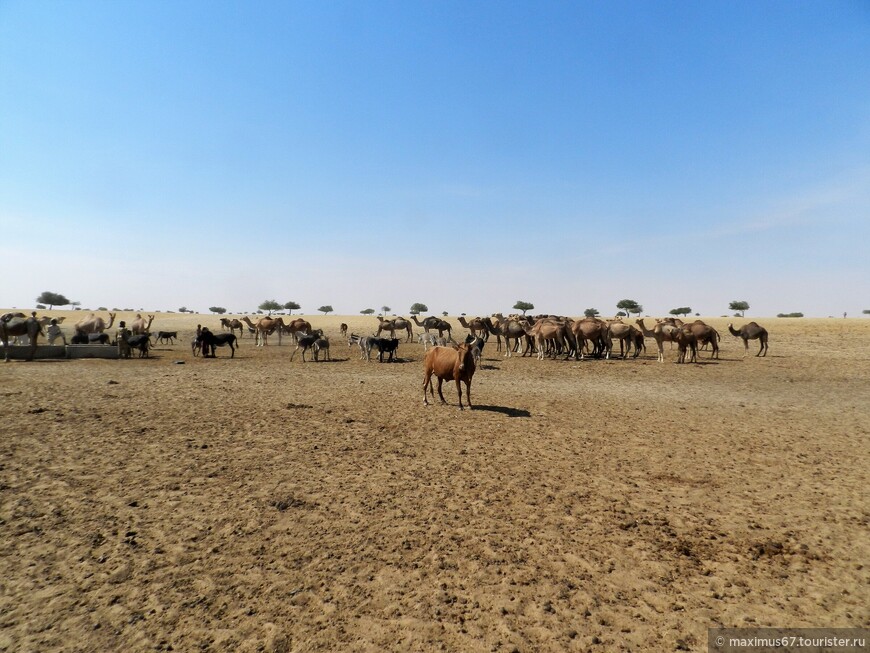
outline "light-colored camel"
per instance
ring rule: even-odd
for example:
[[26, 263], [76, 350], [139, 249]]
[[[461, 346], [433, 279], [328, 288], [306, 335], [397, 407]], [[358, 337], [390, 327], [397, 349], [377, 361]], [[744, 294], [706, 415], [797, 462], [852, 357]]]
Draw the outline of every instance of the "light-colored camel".
[[563, 349], [565, 345], [565, 324], [547, 319], [538, 320], [532, 327], [527, 327], [524, 329], [526, 334], [534, 339], [537, 350], [537, 359], [544, 360], [546, 350], [548, 345], [552, 345], [552, 352], [555, 354]]
[[[605, 339], [610, 341], [606, 343], [607, 352], [606, 356], [609, 360], [612, 347], [612, 338], [618, 339], [620, 346], [620, 356], [623, 360], [627, 358], [631, 345], [634, 341], [638, 330], [631, 325], [623, 323], [621, 319], [608, 321], [608, 330]], [[639, 349], [636, 348], [635, 357], [639, 354]]]
[[247, 316], [243, 316], [242, 321], [255, 330], [256, 340], [256, 346], [267, 346], [267, 337], [277, 330], [278, 336], [278, 344], [281, 345], [282, 330], [285, 325], [282, 318], [262, 317], [255, 324]]
[[135, 321], [134, 319], [128, 327], [133, 335], [141, 335], [149, 332], [150, 328], [155, 316], [150, 314], [147, 321], [143, 318], [141, 314], [137, 313]]
[[223, 330], [229, 330], [233, 334], [236, 329], [240, 330], [239, 331], [239, 338], [241, 338], [243, 334], [244, 329], [244, 325], [241, 321], [237, 319], [221, 318], [221, 325]]
[[427, 334], [431, 330], [437, 330], [439, 333], [442, 338], [445, 330], [448, 334], [448, 339], [452, 342], [454, 342], [452, 335], [452, 325], [448, 322], [435, 316], [426, 317], [421, 323], [416, 315], [412, 315], [411, 318], [417, 326], [422, 327]]
[[484, 340], [488, 340], [489, 335], [489, 331], [482, 317], [477, 317], [473, 318], [468, 322], [464, 316], [459, 316], [458, 320], [461, 326], [469, 330], [472, 336], [484, 338]]
[[75, 333], [86, 334], [101, 333], [111, 328], [115, 320], [116, 314], [110, 312], [108, 324], [101, 316], [97, 316], [92, 312], [87, 317], [80, 319], [74, 326]]
[[5, 361], [9, 362], [9, 339], [12, 337], [27, 336], [30, 344], [30, 351], [26, 360], [32, 360], [36, 350], [38, 336], [43, 334], [42, 328], [33, 312], [30, 317], [26, 317], [21, 313], [7, 313], [0, 317], [0, 340], [4, 349], [5, 355]]
[[678, 327], [672, 324], [667, 323], [663, 321], [658, 321], [652, 331], [647, 329], [642, 319], [637, 319], [636, 323], [640, 328], [641, 334], [646, 337], [652, 337], [655, 341], [657, 346], [658, 354], [657, 360], [664, 363], [663, 342], [675, 342], [674, 334]]
[[748, 341], [758, 339], [760, 343], [760, 348], [756, 356], [766, 356], [768, 349], [768, 333], [766, 329], [753, 321], [742, 326], [739, 330], [735, 330], [732, 324], [728, 324], [729, 331], [733, 336], [741, 338], [743, 341], [745, 349], [744, 358], [748, 353]]

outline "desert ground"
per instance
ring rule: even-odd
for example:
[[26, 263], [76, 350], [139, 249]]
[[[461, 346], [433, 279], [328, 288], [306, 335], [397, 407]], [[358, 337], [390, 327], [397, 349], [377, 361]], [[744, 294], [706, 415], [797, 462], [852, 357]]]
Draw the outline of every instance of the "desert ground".
[[[704, 318], [722, 333], [721, 359], [677, 366], [675, 349], [659, 364], [650, 338], [646, 355], [625, 361], [504, 359], [491, 339], [472, 383], [473, 410], [457, 410], [455, 386], [444, 385], [449, 406], [422, 403], [422, 346], [402, 343], [396, 363], [365, 362], [338, 337], [340, 321], [358, 333], [372, 333], [376, 317], [305, 315], [332, 338], [331, 362], [291, 361], [292, 341], [257, 348], [246, 333], [234, 359], [222, 348], [214, 360], [191, 356], [189, 341], [198, 322], [220, 331], [218, 316], [158, 313], [151, 330], [179, 330], [179, 343], [155, 346], [149, 359], [15, 361], [0, 365], [0, 646], [2, 651], [604, 651], [705, 651], [710, 626], [870, 627], [870, 438], [870, 319]], [[726, 324], [757, 320], [771, 332], [767, 358], [743, 357], [743, 344], [727, 333]], [[83, 312], [41, 311], [66, 317], [65, 333]]]

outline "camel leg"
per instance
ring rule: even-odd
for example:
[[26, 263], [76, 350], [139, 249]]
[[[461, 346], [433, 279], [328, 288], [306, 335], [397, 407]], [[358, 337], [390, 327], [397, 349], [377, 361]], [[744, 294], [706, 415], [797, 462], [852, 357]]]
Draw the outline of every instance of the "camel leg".
[[[427, 371], [424, 375], [423, 394], [424, 405], [428, 406], [429, 404], [428, 399], [426, 394], [427, 386], [432, 390], [431, 385], [431, 372]], [[432, 392], [433, 398], [434, 400], [434, 392]]]
[[456, 380], [456, 384], [459, 402], [459, 411], [463, 410], [462, 399], [462, 394], [461, 381], [458, 377]]
[[470, 384], [471, 386], [470, 380], [466, 380], [466, 390], [467, 404], [470, 410], [471, 408], [472, 410], [472, 405], [470, 397]]
[[745, 350], [744, 355], [744, 359], [748, 354], [748, 340], [747, 338], [743, 338], [744, 346]]

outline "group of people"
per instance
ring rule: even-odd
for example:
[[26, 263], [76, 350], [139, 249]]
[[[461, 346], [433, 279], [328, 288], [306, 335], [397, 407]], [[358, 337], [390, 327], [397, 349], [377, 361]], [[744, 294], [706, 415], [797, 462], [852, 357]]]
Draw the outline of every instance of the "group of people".
[[197, 357], [201, 352], [203, 357], [216, 357], [216, 347], [211, 337], [212, 333], [209, 329], [198, 324], [196, 331], [196, 336], [192, 344], [193, 355]]

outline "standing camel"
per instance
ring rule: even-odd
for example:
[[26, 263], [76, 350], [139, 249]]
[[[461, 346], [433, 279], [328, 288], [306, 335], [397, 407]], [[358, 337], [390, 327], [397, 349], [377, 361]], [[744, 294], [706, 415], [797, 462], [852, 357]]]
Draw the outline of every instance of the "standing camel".
[[278, 344], [281, 345], [281, 339], [284, 323], [281, 317], [275, 318], [267, 317], [263, 317], [258, 320], [256, 324], [251, 321], [247, 316], [241, 318], [247, 325], [255, 330], [256, 338], [256, 346], [263, 346], [267, 345], [267, 337], [277, 330], [278, 334]]
[[438, 330], [439, 334], [439, 337], [443, 337], [443, 332], [447, 331], [449, 340], [453, 342], [452, 333], [452, 327], [450, 323], [434, 316], [430, 316], [426, 318], [421, 323], [418, 319], [416, 315], [412, 315], [411, 318], [417, 326], [422, 327], [427, 334], [432, 329]]
[[155, 316], [150, 314], [147, 321], [143, 318], [141, 314], [137, 313], [136, 318], [130, 325], [130, 330], [133, 335], [141, 335], [149, 332], [150, 328]]
[[748, 353], [748, 340], [758, 339], [760, 342], [760, 348], [756, 356], [766, 356], [768, 349], [768, 331], [753, 321], [742, 326], [739, 330], [735, 330], [730, 322], [728, 325], [729, 332], [734, 336], [743, 339], [745, 349], [744, 358]]
[[489, 335], [489, 331], [483, 319], [479, 317], [472, 318], [471, 321], [466, 321], [465, 316], [459, 316], [458, 320], [461, 326], [469, 330], [472, 336], [477, 337], [481, 337], [485, 340], [488, 340]]
[[42, 328], [35, 316], [34, 312], [28, 319], [21, 313], [7, 313], [0, 317], [0, 337], [5, 353], [5, 361], [9, 362], [9, 337], [26, 336], [29, 338], [30, 346], [30, 350], [27, 360], [32, 360], [36, 350], [38, 336], [43, 334]]
[[636, 322], [640, 329], [643, 336], [648, 337], [652, 337], [656, 342], [658, 353], [658, 362], [664, 362], [663, 346], [663, 342], [667, 341], [672, 343], [675, 342], [674, 334], [677, 329], [675, 325], [667, 323], [663, 321], [657, 321], [653, 331], [646, 328], [642, 319], [637, 319]]
[[74, 329], [77, 334], [83, 334], [102, 333], [111, 328], [115, 320], [116, 314], [110, 312], [108, 325], [103, 318], [92, 313], [78, 321], [74, 326]]

